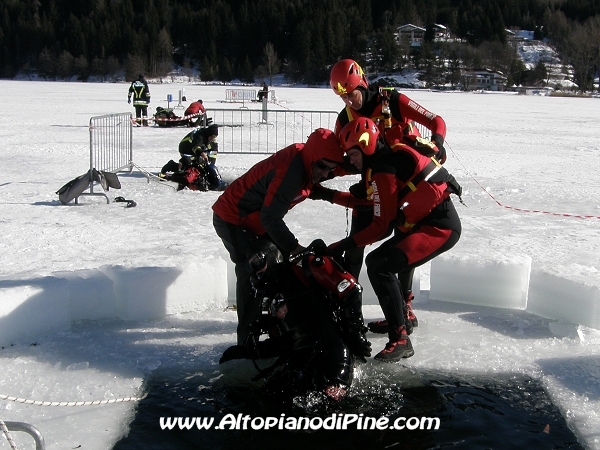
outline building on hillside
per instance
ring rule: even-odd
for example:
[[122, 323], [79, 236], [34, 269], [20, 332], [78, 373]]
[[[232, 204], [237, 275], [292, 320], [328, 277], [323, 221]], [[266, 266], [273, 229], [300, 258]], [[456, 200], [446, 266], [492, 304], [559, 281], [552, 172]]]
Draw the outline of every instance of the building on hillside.
[[551, 87], [543, 86], [521, 86], [521, 85], [510, 89], [523, 95], [546, 96], [549, 96], [555, 90]]
[[[403, 39], [407, 39], [411, 46], [421, 46], [424, 40], [426, 28], [411, 24], [406, 24], [398, 27], [395, 34], [398, 43], [402, 42]], [[439, 24], [434, 24], [434, 41], [448, 40], [450, 34], [448, 28]]]
[[519, 43], [526, 41], [530, 41], [533, 40], [534, 32], [529, 30], [517, 30], [505, 29], [507, 43], [511, 44], [511, 45], [515, 46]]
[[405, 39], [407, 39], [411, 46], [420, 46], [423, 42], [426, 30], [422, 27], [417, 26], [412, 24], [404, 24], [406, 25], [399, 26], [396, 30], [396, 38], [398, 42], [402, 42]]
[[445, 41], [450, 39], [451, 38], [450, 34], [450, 30], [445, 26], [440, 24], [434, 24], [434, 34], [435, 32], [434, 39], [437, 41]]
[[463, 83], [465, 90], [475, 90], [498, 91], [504, 91], [506, 88], [507, 77], [501, 72], [488, 69], [477, 69], [473, 70], [465, 71]]
[[574, 87], [573, 78], [573, 68], [570, 64], [563, 62], [560, 54], [550, 45], [547, 42], [533, 39], [534, 35], [534, 31], [524, 30], [507, 30], [507, 42], [515, 49], [524, 65], [527, 70], [534, 70], [538, 64], [542, 63], [547, 71], [546, 79], [540, 81], [545, 81], [545, 86], [551, 86], [560, 89], [570, 89]]

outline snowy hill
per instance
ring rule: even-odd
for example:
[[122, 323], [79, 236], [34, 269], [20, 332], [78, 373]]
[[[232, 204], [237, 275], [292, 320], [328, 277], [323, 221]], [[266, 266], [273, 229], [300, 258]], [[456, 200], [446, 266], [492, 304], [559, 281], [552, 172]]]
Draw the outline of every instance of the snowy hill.
[[542, 41], [527, 40], [519, 43], [517, 47], [518, 54], [524, 63], [527, 69], [531, 70], [540, 62], [544, 63], [548, 71], [548, 85], [552, 87], [559, 86], [565, 89], [577, 88], [577, 86], [572, 80], [573, 72], [572, 67], [564, 64], [559, 55], [554, 49]]

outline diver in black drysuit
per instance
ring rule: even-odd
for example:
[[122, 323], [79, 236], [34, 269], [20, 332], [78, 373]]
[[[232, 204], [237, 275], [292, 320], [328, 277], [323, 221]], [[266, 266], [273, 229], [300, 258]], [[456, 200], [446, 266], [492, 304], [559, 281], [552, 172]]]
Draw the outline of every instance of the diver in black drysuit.
[[[241, 358], [258, 359], [279, 356], [275, 364], [260, 375], [267, 379], [266, 389], [274, 394], [297, 394], [312, 390], [321, 391], [337, 401], [344, 396], [352, 381], [352, 374], [355, 358], [363, 360], [371, 354], [371, 344], [366, 340], [362, 311], [362, 289], [351, 275], [340, 268], [331, 258], [315, 256], [311, 248], [289, 263], [285, 261], [273, 243], [264, 239], [257, 239], [259, 250], [247, 260], [245, 267], [252, 273], [252, 282], [257, 295], [263, 299], [264, 309], [269, 309], [261, 317], [246, 346], [233, 346], [225, 351], [220, 362]], [[264, 341], [257, 341], [260, 333], [269, 333], [269, 338]], [[347, 287], [341, 293], [337, 287], [341, 282]]]

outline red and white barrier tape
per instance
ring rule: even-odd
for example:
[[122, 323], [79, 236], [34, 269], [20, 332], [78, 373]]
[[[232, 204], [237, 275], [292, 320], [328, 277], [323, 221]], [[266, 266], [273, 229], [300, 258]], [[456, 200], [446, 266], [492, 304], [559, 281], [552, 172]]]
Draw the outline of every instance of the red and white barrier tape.
[[500, 206], [506, 209], [523, 212], [538, 213], [562, 217], [568, 217], [584, 219], [600, 219], [600, 216], [588, 215], [584, 215], [569, 213], [560, 213], [542, 210], [521, 208], [505, 205], [501, 203], [495, 198], [484, 188], [475, 180], [486, 194], [487, 194]]
[[468, 170], [450, 146], [448, 146], [453, 154], [461, 165], [465, 171], [474, 182], [499, 206], [506, 209], [522, 212], [537, 213], [561, 217], [566, 217], [584, 219], [600, 219], [600, 216], [590, 215], [585, 215], [569, 213], [560, 213], [542, 210], [534, 209], [521, 208], [505, 205], [500, 202], [488, 191], [479, 182]]
[[136, 124], [138, 121], [142, 121], [145, 120], [149, 122], [153, 121], [156, 122], [176, 122], [183, 121], [195, 118], [200, 116], [206, 113], [204, 113], [198, 112], [200, 113], [196, 113], [181, 117], [173, 118], [161, 118], [149, 117], [145, 119], [141, 118], [133, 118], [132, 116], [132, 123]]

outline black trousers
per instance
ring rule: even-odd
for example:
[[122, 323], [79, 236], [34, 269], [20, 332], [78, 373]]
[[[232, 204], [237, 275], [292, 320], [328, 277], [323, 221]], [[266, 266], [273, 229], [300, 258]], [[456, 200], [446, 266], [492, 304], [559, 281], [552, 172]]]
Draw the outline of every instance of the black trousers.
[[236, 282], [236, 303], [238, 320], [237, 333], [237, 345], [245, 345], [251, 330], [253, 324], [259, 317], [261, 313], [261, 300], [255, 298], [250, 280], [250, 274], [245, 270], [243, 266], [248, 256], [249, 246], [252, 241], [257, 239], [258, 236], [243, 227], [231, 224], [225, 221], [215, 214], [213, 214], [213, 225], [217, 234], [221, 239], [235, 266]]
[[136, 118], [138, 119], [143, 118], [141, 117], [147, 118], [147, 105], [134, 105], [134, 106], [136, 113]]
[[403, 309], [406, 292], [400, 280], [406, 280], [410, 278], [413, 270], [452, 248], [458, 242], [461, 232], [461, 222], [452, 202], [448, 198], [434, 209], [431, 213], [416, 225], [410, 233], [397, 233], [367, 255], [366, 262], [368, 277], [377, 296], [385, 317], [390, 325], [390, 329], [405, 325]]
[[[355, 247], [346, 251], [344, 255], [344, 265], [346, 270], [350, 273], [358, 280], [362, 268], [365, 250], [365, 247]], [[373, 218], [373, 209], [368, 207], [364, 207], [353, 211], [352, 216], [350, 235], [353, 235], [369, 226]], [[414, 269], [404, 273], [398, 273], [398, 278], [401, 284], [401, 289], [405, 298], [412, 290], [412, 286]]]

